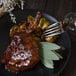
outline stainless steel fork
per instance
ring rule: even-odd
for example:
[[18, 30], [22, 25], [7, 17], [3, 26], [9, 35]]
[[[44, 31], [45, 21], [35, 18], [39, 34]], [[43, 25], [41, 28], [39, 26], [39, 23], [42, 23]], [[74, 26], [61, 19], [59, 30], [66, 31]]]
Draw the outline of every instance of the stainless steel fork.
[[46, 37], [55, 36], [53, 35], [58, 35], [64, 32], [63, 27], [62, 29], [62, 24], [59, 22], [55, 22], [57, 23], [54, 23], [48, 26], [48, 28], [43, 32], [43, 36]]

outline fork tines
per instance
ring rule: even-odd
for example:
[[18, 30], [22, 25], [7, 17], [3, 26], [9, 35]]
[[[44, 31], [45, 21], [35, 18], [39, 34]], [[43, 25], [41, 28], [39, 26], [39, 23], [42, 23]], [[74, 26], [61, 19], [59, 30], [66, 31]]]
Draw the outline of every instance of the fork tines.
[[44, 31], [43, 35], [46, 37], [57, 35], [62, 33], [63, 32], [64, 32], [62, 28], [62, 24], [59, 22], [55, 22], [57, 23], [54, 23], [48, 26], [48, 28]]

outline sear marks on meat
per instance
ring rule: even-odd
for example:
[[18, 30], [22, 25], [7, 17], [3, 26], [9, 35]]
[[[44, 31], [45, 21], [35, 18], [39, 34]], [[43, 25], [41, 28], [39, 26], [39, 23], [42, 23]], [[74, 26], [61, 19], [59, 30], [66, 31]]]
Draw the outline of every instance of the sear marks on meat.
[[16, 72], [25, 70], [29, 70], [28, 69], [33, 67], [38, 63], [40, 58], [39, 57], [39, 48], [38, 44], [35, 40], [30, 34], [20, 33], [18, 34], [16, 34], [13, 36], [10, 44], [4, 53], [4, 56], [2, 60], [2, 63], [5, 64], [5, 68], [9, 70], [9, 71]]

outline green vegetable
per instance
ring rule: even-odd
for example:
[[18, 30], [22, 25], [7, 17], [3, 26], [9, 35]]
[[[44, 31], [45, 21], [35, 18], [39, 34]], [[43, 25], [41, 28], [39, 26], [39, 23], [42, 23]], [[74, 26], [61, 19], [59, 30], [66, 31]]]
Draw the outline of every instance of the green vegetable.
[[41, 18], [39, 22], [38, 27], [43, 28], [41, 29], [45, 29], [49, 26], [50, 22], [45, 18]]
[[28, 20], [29, 23], [33, 23], [34, 21], [34, 17], [32, 16], [28, 16], [27, 20]]
[[55, 51], [57, 50], [61, 48], [61, 47], [53, 43], [45, 42], [40, 42], [40, 50], [41, 48], [40, 53], [40, 58], [44, 66], [48, 68], [54, 68], [54, 65], [53, 60], [58, 60], [62, 59], [62, 56], [58, 53]]

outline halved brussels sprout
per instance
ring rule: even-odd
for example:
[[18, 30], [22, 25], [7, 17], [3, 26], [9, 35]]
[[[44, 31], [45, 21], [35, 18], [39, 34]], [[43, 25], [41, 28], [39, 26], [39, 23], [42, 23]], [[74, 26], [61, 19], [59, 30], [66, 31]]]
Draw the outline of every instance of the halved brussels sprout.
[[10, 36], [12, 36], [16, 33], [20, 32], [20, 29], [18, 25], [14, 25], [10, 30]]
[[50, 22], [45, 18], [41, 18], [39, 22], [38, 27], [42, 28], [43, 30], [47, 28], [49, 26]]

